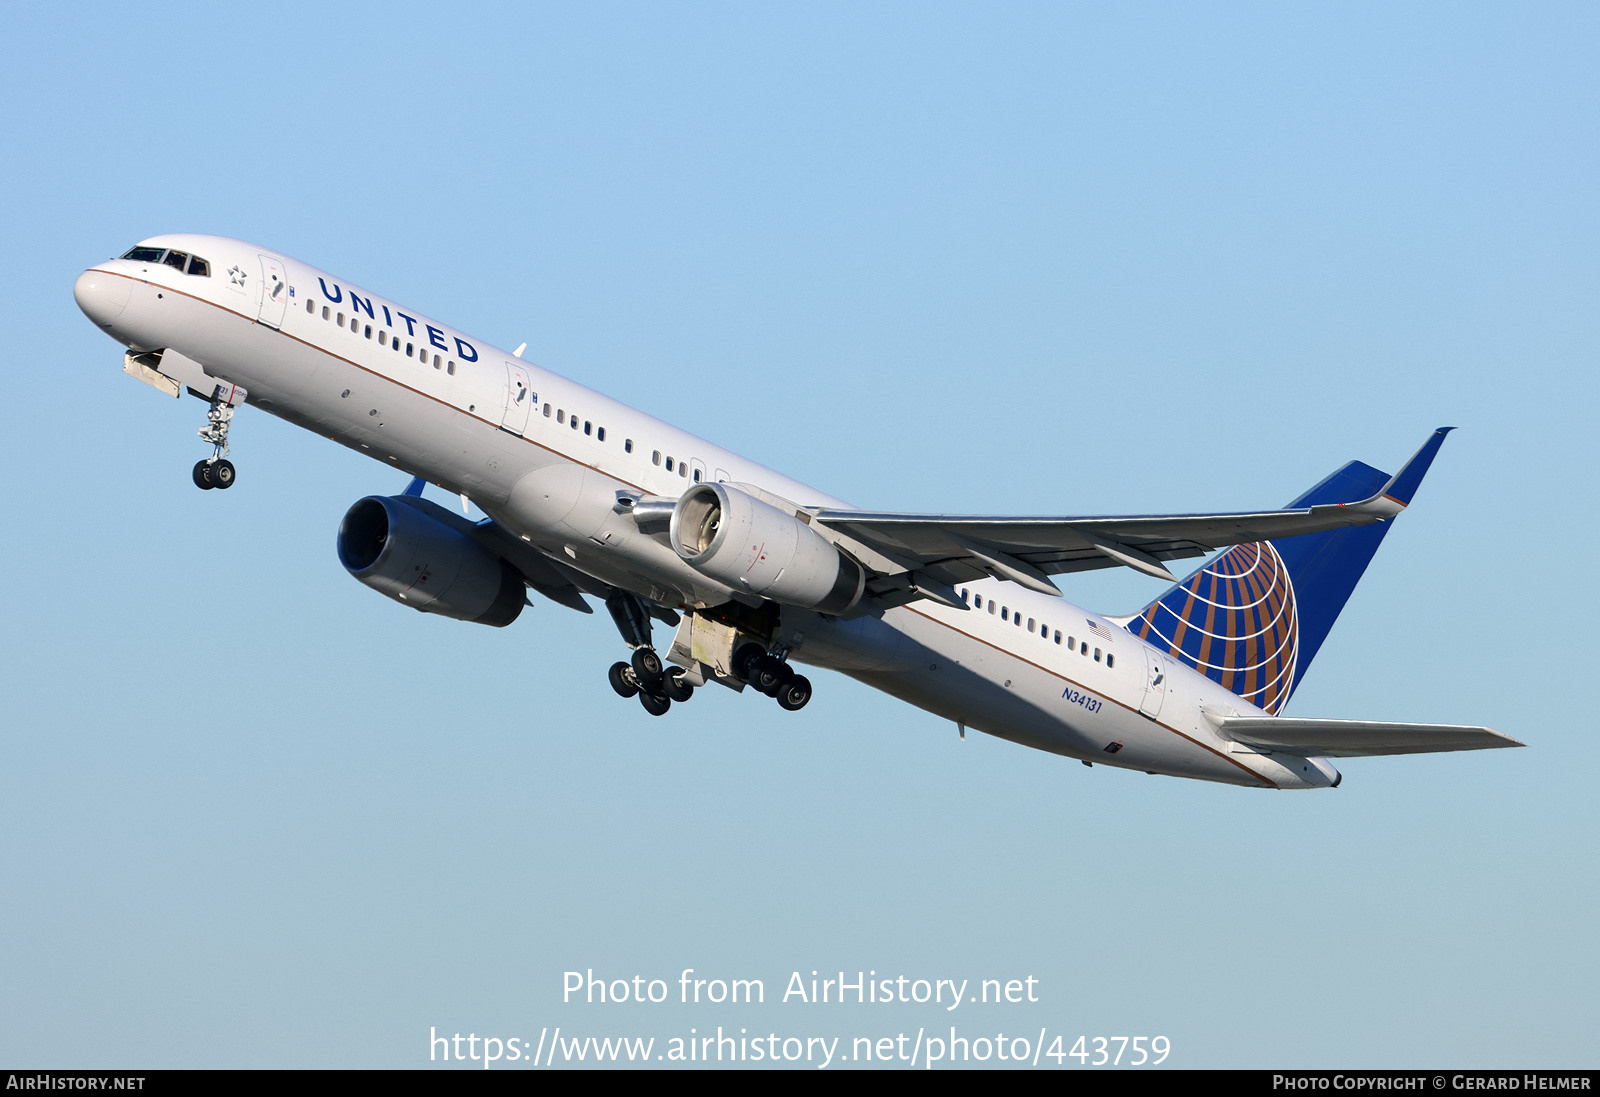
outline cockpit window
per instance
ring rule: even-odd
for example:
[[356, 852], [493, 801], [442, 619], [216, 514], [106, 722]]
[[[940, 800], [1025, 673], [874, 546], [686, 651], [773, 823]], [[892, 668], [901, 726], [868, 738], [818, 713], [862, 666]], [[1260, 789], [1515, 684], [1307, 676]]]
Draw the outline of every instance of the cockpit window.
[[138, 262], [163, 263], [182, 273], [204, 277], [210, 277], [209, 263], [202, 258], [182, 252], [141, 245], [128, 250], [121, 258]]

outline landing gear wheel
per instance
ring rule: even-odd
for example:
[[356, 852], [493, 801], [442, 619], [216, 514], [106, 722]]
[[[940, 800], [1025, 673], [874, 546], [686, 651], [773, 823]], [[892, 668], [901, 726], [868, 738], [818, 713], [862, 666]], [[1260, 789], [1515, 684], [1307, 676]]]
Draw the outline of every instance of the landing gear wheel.
[[232, 486], [236, 478], [235, 469], [231, 462], [225, 459], [218, 459], [210, 468], [210, 478], [212, 486], [219, 489], [226, 489]]
[[662, 716], [670, 709], [672, 702], [667, 696], [646, 692], [639, 692], [639, 699], [645, 710], [653, 716]]
[[648, 688], [660, 683], [663, 673], [663, 664], [659, 655], [652, 648], [640, 648], [635, 650], [631, 658], [632, 667], [641, 687]]
[[662, 693], [672, 701], [681, 703], [687, 701], [692, 697], [695, 687], [684, 679], [686, 671], [681, 667], [674, 666], [668, 669], [662, 683]]
[[211, 480], [211, 471], [212, 467], [209, 462], [202, 460], [195, 465], [193, 471], [193, 480], [196, 486], [203, 490], [209, 490], [216, 486]]
[[763, 655], [755, 664], [750, 682], [758, 691], [775, 698], [784, 684], [793, 676], [793, 672], [781, 661], [769, 655]]
[[735, 653], [731, 663], [731, 669], [734, 677], [747, 683], [751, 682], [757, 660], [765, 656], [765, 650], [757, 643], [746, 643]]
[[784, 683], [777, 694], [777, 701], [782, 708], [789, 711], [795, 711], [804, 707], [812, 697], [812, 685], [804, 675], [794, 675], [788, 682]]
[[620, 696], [624, 698], [630, 698], [639, 693], [640, 689], [631, 666], [627, 663], [619, 661], [611, 666], [608, 673], [608, 677], [613, 690]]

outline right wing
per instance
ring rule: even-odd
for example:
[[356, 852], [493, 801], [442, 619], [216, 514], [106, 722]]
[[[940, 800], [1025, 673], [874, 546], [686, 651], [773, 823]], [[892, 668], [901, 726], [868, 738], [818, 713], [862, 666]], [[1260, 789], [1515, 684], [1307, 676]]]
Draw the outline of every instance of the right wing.
[[960, 583], [991, 577], [1007, 579], [1043, 593], [1061, 595], [1047, 576], [1120, 565], [1175, 582], [1162, 561], [1203, 555], [1229, 545], [1277, 539], [1385, 520], [1403, 511], [1451, 427], [1435, 431], [1410, 461], [1369, 499], [1286, 510], [1209, 514], [1059, 517], [966, 516], [875, 512], [824, 508], [810, 513], [811, 526], [832, 531], [870, 551], [881, 559], [861, 561], [880, 578], [873, 589], [884, 594], [909, 583], [915, 596], [950, 602], [949, 589]]

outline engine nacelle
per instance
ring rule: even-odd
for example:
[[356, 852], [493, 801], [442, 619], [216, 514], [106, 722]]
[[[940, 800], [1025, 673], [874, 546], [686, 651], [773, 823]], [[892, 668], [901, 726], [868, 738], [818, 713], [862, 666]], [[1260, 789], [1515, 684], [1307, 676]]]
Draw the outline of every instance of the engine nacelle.
[[525, 603], [525, 585], [518, 569], [480, 544], [471, 534], [472, 523], [431, 502], [410, 496], [388, 497], [371, 496], [357, 501], [344, 516], [338, 532], [337, 549], [340, 561], [358, 581], [409, 607], [455, 619], [501, 627], [517, 619]]
[[670, 542], [681, 558], [701, 573], [725, 585], [784, 604], [832, 614], [841, 614], [861, 601], [866, 577], [862, 567], [797, 517], [748, 494], [721, 483], [703, 483], [685, 492], [674, 508], [670, 524]]

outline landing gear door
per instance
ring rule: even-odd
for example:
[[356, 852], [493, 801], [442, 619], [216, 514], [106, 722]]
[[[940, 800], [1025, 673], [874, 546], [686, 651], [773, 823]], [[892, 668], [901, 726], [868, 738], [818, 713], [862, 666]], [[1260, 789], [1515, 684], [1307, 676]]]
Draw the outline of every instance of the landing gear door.
[[526, 368], [516, 363], [506, 362], [507, 375], [507, 389], [501, 428], [521, 436], [525, 433], [530, 413], [538, 398], [532, 388], [531, 376]]
[[262, 274], [258, 319], [260, 323], [276, 330], [281, 327], [286, 311], [289, 294], [284, 263], [276, 257], [260, 254]]
[[1144, 692], [1140, 707], [1141, 714], [1153, 719], [1158, 717], [1164, 700], [1167, 684], [1167, 661], [1165, 656], [1146, 646], [1144, 648], [1147, 667], [1147, 678]]

